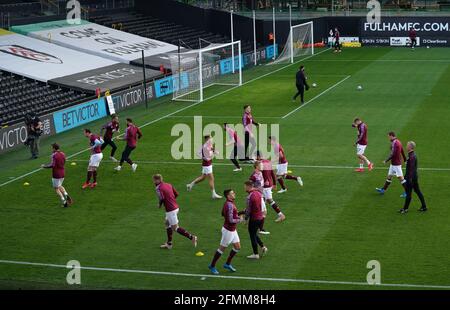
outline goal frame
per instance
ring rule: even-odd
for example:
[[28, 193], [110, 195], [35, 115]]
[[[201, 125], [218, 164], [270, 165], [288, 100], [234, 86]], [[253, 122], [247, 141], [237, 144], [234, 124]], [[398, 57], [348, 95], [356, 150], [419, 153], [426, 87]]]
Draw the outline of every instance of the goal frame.
[[294, 63], [294, 51], [293, 30], [302, 26], [309, 25], [311, 25], [311, 47], [312, 55], [314, 55], [314, 26], [313, 21], [311, 21], [309, 22], [303, 23], [296, 25], [291, 26], [290, 29], [290, 36], [289, 34], [290, 40], [290, 53], [291, 63]]
[[[200, 48], [197, 55], [198, 62], [199, 89], [197, 90], [193, 90], [190, 92], [186, 93], [179, 97], [173, 97], [172, 100], [177, 101], [202, 102], [204, 101], [204, 90], [208, 87], [216, 85], [220, 85], [235, 86], [235, 87], [242, 86], [242, 61], [241, 40], [230, 42], [210, 47]], [[203, 74], [203, 54], [214, 50], [221, 49], [227, 47], [231, 47], [233, 52], [231, 58], [232, 73], [227, 74], [235, 74], [238, 69], [239, 73], [239, 82], [236, 84], [216, 83], [212, 83], [204, 87]], [[187, 99], [183, 99], [183, 96], [199, 91], [199, 100]], [[238, 49], [238, 68], [235, 68], [235, 60], [236, 56], [234, 50], [236, 44]], [[181, 73], [180, 70], [177, 74], [179, 79], [181, 79]]]

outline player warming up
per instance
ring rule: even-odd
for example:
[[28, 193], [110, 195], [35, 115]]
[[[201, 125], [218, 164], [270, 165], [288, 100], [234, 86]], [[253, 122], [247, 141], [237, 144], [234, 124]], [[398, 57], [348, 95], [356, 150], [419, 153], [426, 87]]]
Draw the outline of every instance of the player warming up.
[[[254, 153], [256, 149], [256, 142], [253, 131], [253, 125], [257, 126], [258, 128], [259, 124], [260, 123], [255, 122], [255, 121], [252, 114], [252, 109], [250, 105], [246, 105], [245, 107], [244, 105], [244, 113], [242, 119], [242, 123], [244, 127], [245, 135], [245, 160], [248, 161], [253, 161]], [[249, 151], [249, 147], [250, 145], [250, 149]]]
[[127, 118], [127, 128], [124, 137], [121, 139], [126, 141], [126, 146], [124, 151], [123, 151], [119, 165], [114, 169], [117, 171], [121, 171], [124, 162], [126, 161], [131, 167], [133, 172], [135, 172], [137, 168], [137, 164], [133, 162], [130, 158], [131, 152], [135, 150], [137, 146], [137, 141], [142, 138], [142, 134], [141, 130], [137, 126], [133, 124], [132, 119]]
[[51, 159], [53, 160], [49, 164], [40, 166], [43, 168], [52, 168], [52, 185], [55, 190], [57, 195], [60, 197], [63, 207], [67, 207], [73, 203], [72, 199], [67, 192], [63, 185], [65, 174], [65, 166], [66, 158], [64, 153], [60, 150], [60, 146], [55, 143], [52, 146], [52, 154]]
[[394, 132], [389, 132], [388, 136], [391, 142], [391, 151], [390, 155], [383, 163], [385, 164], [390, 161], [391, 162], [388, 174], [387, 180], [382, 188], [375, 188], [380, 194], [384, 194], [392, 182], [392, 178], [395, 176], [399, 179], [405, 191], [401, 196], [401, 197], [405, 198], [407, 189], [406, 185], [406, 181], [403, 176], [402, 167], [402, 159], [406, 162], [406, 158], [401, 142], [397, 138]]
[[277, 178], [280, 185], [282, 189], [277, 193], [283, 193], [287, 191], [284, 181], [284, 179], [293, 180], [297, 181], [301, 187], [303, 186], [303, 182], [301, 177], [295, 176], [288, 174], [288, 162], [283, 148], [280, 143], [278, 143], [275, 137], [272, 136], [268, 138], [273, 148], [275, 156], [278, 162], [277, 169]]
[[113, 140], [113, 136], [115, 132], [119, 132], [119, 121], [118, 116], [114, 114], [114, 115], [111, 116], [111, 121], [104, 125], [101, 129], [101, 135], [103, 135], [103, 138], [104, 142], [101, 147], [102, 152], [109, 144], [111, 147], [110, 159], [114, 162], [118, 162], [118, 161], [114, 156], [117, 149], [117, 147]]
[[248, 194], [247, 201], [247, 207], [245, 211], [245, 216], [248, 221], [248, 229], [252, 247], [254, 253], [246, 257], [252, 259], [259, 259], [260, 257], [258, 250], [258, 244], [261, 249], [262, 255], [266, 254], [268, 250], [258, 235], [258, 230], [260, 230], [264, 219], [262, 205], [262, 196], [260, 192], [255, 188], [252, 181], [246, 181], [244, 187], [245, 185], [245, 190]]
[[420, 212], [424, 212], [428, 210], [426, 204], [425, 199], [420, 189], [418, 181], [418, 171], [417, 173], [418, 166], [418, 162], [417, 157], [415, 153], [416, 143], [413, 141], [409, 141], [407, 144], [408, 158], [406, 162], [406, 172], [405, 177], [406, 181], [406, 199], [403, 208], [398, 211], [402, 214], [407, 214], [412, 197], [412, 191], [414, 190], [421, 202], [421, 207], [419, 210]]
[[[263, 190], [264, 178], [262, 172], [263, 169], [262, 164], [259, 160], [254, 163], [254, 170], [251, 176], [250, 176], [249, 180], [253, 182], [254, 187], [263, 195]], [[259, 232], [260, 234], [264, 234], [267, 235], [271, 233], [267, 231], [265, 231], [264, 226], [265, 218], [267, 214], [267, 210], [265, 202], [263, 196], [261, 197], [262, 201], [262, 207], [263, 217]]]
[[340, 38], [340, 33], [337, 27], [336, 26], [334, 33], [334, 50], [335, 53], [339, 52], [339, 54], [342, 50], [341, 51]]
[[[82, 189], [89, 187], [94, 189], [97, 185], [97, 171], [101, 162], [103, 158], [103, 154], [101, 148], [103, 142], [100, 136], [93, 134], [90, 129], [84, 129], [84, 135], [89, 139], [91, 155], [89, 161], [86, 182], [82, 185]], [[91, 178], [93, 182], [91, 184]]]
[[237, 224], [243, 222], [243, 218], [239, 216], [237, 208], [235, 204], [235, 200], [236, 194], [232, 189], [228, 189], [224, 191], [224, 196], [226, 199], [222, 211], [222, 215], [224, 218], [224, 223], [222, 229], [222, 236], [219, 247], [216, 251], [212, 260], [212, 261], [208, 267], [212, 274], [220, 274], [216, 267], [217, 262], [224, 252], [227, 247], [232, 244], [233, 248], [232, 248], [226, 262], [223, 266], [226, 269], [232, 272], [236, 272], [237, 271], [231, 264], [233, 258], [239, 251], [241, 247], [240, 244], [240, 239], [237, 230]]
[[188, 191], [191, 191], [194, 186], [199, 183], [208, 178], [208, 180], [212, 195], [212, 199], [220, 199], [223, 197], [216, 193], [214, 180], [212, 160], [217, 153], [214, 149], [213, 138], [209, 135], [204, 137], [205, 141], [200, 150], [198, 154], [202, 159], [202, 175], [198, 177], [190, 183], [186, 185]]
[[367, 136], [367, 125], [359, 118], [355, 118], [352, 127], [357, 128], [358, 132], [357, 140], [355, 144], [357, 153], [357, 156], [359, 160], [360, 166], [354, 171], [359, 172], [364, 172], [364, 163], [366, 163], [370, 172], [373, 168], [373, 165], [364, 154], [367, 146], [368, 141]]
[[229, 140], [226, 145], [227, 147], [231, 145], [233, 145], [233, 149], [231, 154], [230, 155], [230, 159], [232, 163], [233, 163], [235, 167], [234, 172], [238, 172], [242, 171], [242, 169], [238, 161], [238, 159], [240, 159], [244, 158], [243, 153], [244, 147], [241, 141], [238, 136], [237, 132], [226, 123], [223, 124], [224, 128], [228, 134]]
[[167, 242], [161, 245], [160, 247], [166, 249], [172, 249], [173, 246], [172, 237], [174, 231], [187, 238], [191, 240], [195, 248], [198, 240], [197, 236], [191, 234], [183, 228], [178, 225], [179, 222], [178, 217], [179, 207], [176, 199], [178, 196], [178, 194], [174, 187], [171, 184], [163, 182], [163, 178], [161, 174], [157, 174], [153, 176], [153, 182], [156, 188], [156, 192], [159, 199], [159, 209], [164, 205], [166, 213], [165, 220], [166, 229], [167, 235]]
[[414, 49], [416, 45], [417, 47], [417, 35], [416, 31], [412, 26], [409, 30], [408, 37], [409, 35], [411, 49], [415, 50]]
[[262, 171], [264, 183], [263, 188], [263, 197], [267, 205], [271, 206], [277, 214], [277, 218], [274, 222], [280, 222], [285, 221], [286, 217], [281, 211], [277, 204], [273, 199], [272, 194], [272, 189], [276, 188], [276, 177], [272, 165], [271, 160], [263, 159], [260, 151], [257, 151], [257, 161], [260, 161], [262, 165]]

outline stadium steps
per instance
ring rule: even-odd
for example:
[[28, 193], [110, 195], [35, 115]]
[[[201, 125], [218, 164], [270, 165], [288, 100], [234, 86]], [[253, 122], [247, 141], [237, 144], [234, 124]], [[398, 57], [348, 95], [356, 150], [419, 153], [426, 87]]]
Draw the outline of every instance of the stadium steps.
[[0, 70], [0, 126], [10, 125], [22, 121], [25, 114], [31, 112], [42, 115], [80, 103], [82, 101], [89, 99], [86, 94], [73, 90], [49, 85], [45, 83], [26, 78], [12, 73]]
[[[144, 37], [155, 39], [176, 45], [178, 45], [180, 40], [193, 49], [199, 48], [199, 38], [214, 43], [220, 43], [229, 42], [230, 38], [200, 29], [182, 25], [152, 17], [143, 15], [135, 12], [120, 12], [122, 13], [112, 14], [105, 16], [94, 16], [89, 21], [109, 27], [113, 27], [113, 25], [122, 25], [117, 29]], [[242, 42], [242, 53], [252, 51], [254, 45], [250, 42]]]

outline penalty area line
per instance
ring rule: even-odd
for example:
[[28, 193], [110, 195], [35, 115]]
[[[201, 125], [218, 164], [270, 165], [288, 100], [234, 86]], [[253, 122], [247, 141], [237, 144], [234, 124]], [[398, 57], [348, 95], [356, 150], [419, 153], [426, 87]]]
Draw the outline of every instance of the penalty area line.
[[[295, 283], [315, 284], [336, 285], [364, 286], [381, 287], [415, 288], [446, 289], [450, 289], [450, 285], [439, 285], [417, 284], [396, 284], [392, 283], [370, 284], [366, 282], [339, 281], [327, 280], [318, 280], [295, 278], [275, 278], [267, 277], [245, 276], [220, 275], [202, 274], [175, 272], [156, 271], [148, 270], [113, 268], [92, 267], [86, 266], [75, 267], [81, 270], [100, 271], [106, 272], [129, 273], [163, 276], [172, 276], [198, 278], [225, 279], [240, 280], [255, 281]], [[58, 264], [42, 263], [6, 260], [0, 260], [0, 264], [19, 265], [56, 268], [67, 269], [74, 269], [70, 266]]]

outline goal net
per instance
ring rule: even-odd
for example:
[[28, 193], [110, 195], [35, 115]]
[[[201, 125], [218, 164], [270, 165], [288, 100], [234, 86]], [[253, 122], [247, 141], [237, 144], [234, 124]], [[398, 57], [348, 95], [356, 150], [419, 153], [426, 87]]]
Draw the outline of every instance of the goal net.
[[243, 62], [241, 52], [241, 42], [237, 41], [223, 44], [211, 44], [204, 48], [193, 50], [182, 50], [177, 53], [173, 53], [169, 54], [172, 69], [173, 89], [173, 100], [181, 101], [200, 102], [228, 89], [242, 85], [242, 72]]
[[300, 57], [314, 54], [313, 27], [313, 22], [308, 22], [297, 25], [291, 26], [289, 35], [285, 45], [282, 51], [277, 59], [273, 62], [274, 64], [281, 63], [294, 63], [296, 59]]

